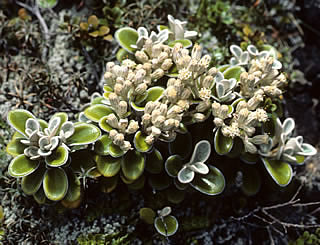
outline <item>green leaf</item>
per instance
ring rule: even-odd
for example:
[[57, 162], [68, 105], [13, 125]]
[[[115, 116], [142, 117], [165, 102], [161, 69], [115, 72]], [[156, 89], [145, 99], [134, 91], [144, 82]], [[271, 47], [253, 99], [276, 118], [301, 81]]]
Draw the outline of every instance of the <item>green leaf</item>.
[[60, 125], [57, 131], [58, 134], [61, 128], [62, 124], [68, 121], [68, 117], [67, 113], [63, 112], [57, 112], [59, 113], [55, 113], [50, 119], [51, 122], [54, 118], [59, 117], [61, 121], [60, 120]]
[[214, 138], [214, 146], [215, 150], [219, 155], [223, 155], [228, 154], [231, 150], [233, 146], [233, 139], [229, 137], [224, 136], [221, 131], [221, 128], [219, 128], [216, 132]]
[[154, 86], [156, 87], [149, 88], [147, 91], [147, 96], [145, 100], [143, 101], [147, 102], [152, 101], [154, 101], [152, 102], [157, 101], [161, 98], [163, 93], [165, 89], [164, 88], [159, 86]]
[[183, 166], [183, 162], [181, 157], [178, 155], [172, 155], [166, 160], [165, 165], [165, 169], [168, 175], [172, 177], [177, 177], [177, 176], [179, 172]]
[[52, 152], [52, 154], [46, 157], [45, 156], [45, 160], [48, 166], [53, 167], [59, 167], [65, 164], [66, 164], [67, 161], [69, 157], [69, 154], [68, 149], [64, 146], [62, 145], [60, 146]]
[[68, 190], [68, 178], [64, 170], [60, 168], [51, 168], [46, 171], [43, 182], [43, 186], [44, 192], [47, 198], [53, 201], [57, 201], [62, 200], [65, 196]]
[[156, 214], [151, 208], [142, 208], [139, 210], [140, 218], [140, 219], [147, 223], [148, 224], [153, 224], [154, 222], [154, 221]]
[[134, 190], [141, 190], [144, 186], [146, 178], [144, 175], [141, 175], [138, 179], [131, 183], [127, 185], [129, 189]]
[[169, 202], [176, 204], [177, 204], [181, 203], [184, 199], [186, 192], [186, 191], [175, 189], [177, 188], [172, 187], [167, 190], [166, 191], [167, 198]]
[[219, 169], [215, 167], [208, 165], [209, 169], [209, 173], [205, 175], [196, 175], [193, 181], [191, 182], [191, 186], [197, 190], [205, 194], [210, 195], [217, 195], [223, 192], [223, 191], [225, 187], [225, 179], [223, 175]]
[[133, 101], [131, 102], [130, 103], [131, 107], [137, 112], [143, 112], [144, 110], [144, 106], [140, 106], [136, 105]]
[[94, 151], [99, 155], [109, 155], [109, 146], [112, 142], [108, 135], [102, 135], [99, 140], [96, 141], [94, 145]]
[[36, 0], [37, 4], [40, 8], [46, 9], [49, 8], [53, 8], [57, 5], [58, 1], [59, 0]]
[[104, 131], [109, 133], [113, 128], [107, 123], [107, 120], [108, 116], [106, 116], [102, 117], [99, 121], [99, 127]]
[[176, 43], [180, 43], [182, 44], [184, 48], [188, 48], [192, 46], [192, 42], [190, 40], [186, 39], [179, 39], [181, 40], [176, 40], [169, 42], [168, 46], [170, 47], [174, 47]]
[[122, 158], [114, 158], [110, 156], [97, 156], [96, 158], [97, 168], [102, 175], [106, 177], [110, 177], [114, 176], [120, 171], [121, 163]]
[[266, 44], [262, 46], [262, 50], [265, 51], [269, 51], [270, 55], [276, 59], [278, 58], [278, 52], [273, 46]]
[[32, 195], [36, 193], [39, 189], [41, 187], [44, 176], [45, 170], [46, 170], [45, 167], [42, 167], [40, 166], [32, 173], [22, 178], [21, 186], [24, 193], [28, 195]]
[[13, 177], [23, 177], [28, 175], [32, 173], [37, 169], [39, 165], [39, 161], [35, 161], [31, 160], [28, 158], [23, 154], [16, 156], [11, 162], [8, 168], [8, 170], [9, 174]]
[[147, 144], [145, 140], [147, 136], [143, 135], [141, 131], [137, 131], [134, 137], [134, 145], [137, 151], [142, 152], [147, 152], [151, 150], [152, 146], [152, 145]]
[[96, 163], [94, 160], [94, 156], [90, 150], [85, 149], [83, 150], [79, 150], [71, 153], [70, 158], [71, 158], [71, 162], [70, 165], [72, 170], [76, 173], [80, 173], [83, 171], [87, 172], [96, 167]]
[[120, 62], [121, 62], [126, 59], [130, 59], [133, 60], [135, 59], [134, 55], [131, 54], [133, 53], [130, 53], [126, 50], [122, 48], [120, 48], [117, 53], [116, 55], [116, 59]]
[[84, 123], [80, 123], [75, 125], [75, 129], [74, 133], [71, 137], [67, 139], [67, 144], [70, 146], [81, 145], [85, 145], [93, 143], [101, 136], [101, 132], [99, 128], [91, 124]]
[[28, 111], [23, 109], [15, 109], [17, 110], [10, 111], [7, 116], [7, 120], [9, 125], [13, 127], [14, 129], [20, 133], [25, 136], [25, 130], [26, 122], [29, 118], [33, 118], [36, 119], [34, 115]]
[[163, 169], [163, 167], [164, 163], [163, 158], [160, 152], [156, 149], [154, 149], [151, 153], [147, 154], [146, 155], [146, 167], [145, 167], [147, 171], [153, 174], [157, 174], [161, 172]]
[[187, 133], [183, 134], [177, 134], [177, 135], [174, 141], [169, 143], [169, 154], [172, 155], [180, 155], [183, 160], [187, 159], [190, 155], [192, 151], [192, 138], [190, 133]]
[[224, 65], [220, 66], [219, 65], [218, 70], [223, 73], [224, 71], [230, 67], [230, 65], [228, 64]]
[[111, 156], [115, 158], [123, 156], [126, 152], [122, 150], [119, 146], [114, 144], [115, 143], [111, 143], [110, 145], [109, 143], [108, 151]]
[[142, 153], [141, 153], [137, 151], [131, 150], [132, 151], [128, 151], [126, 155], [123, 157], [122, 166], [122, 170], [123, 174], [127, 179], [131, 180], [135, 180], [139, 178], [142, 174], [144, 170], [145, 164], [145, 158]]
[[238, 81], [239, 81], [241, 73], [245, 72], [245, 69], [243, 67], [239, 66], [232, 66], [228, 68], [223, 72], [223, 74], [225, 79], [229, 79], [234, 78]]
[[279, 186], [284, 187], [288, 185], [291, 181], [293, 174], [292, 167], [288, 163], [277, 160], [271, 160], [264, 158], [262, 158], [262, 160], [268, 172], [272, 178]]
[[132, 45], [136, 45], [138, 38], [139, 37], [137, 31], [134, 29], [129, 27], [125, 27], [117, 30], [115, 34], [115, 38], [121, 47], [128, 51], [129, 53], [133, 53], [135, 49], [130, 46]]
[[109, 107], [107, 105], [101, 104], [94, 104], [85, 109], [84, 113], [86, 117], [92, 121], [96, 122], [100, 122], [99, 121], [101, 118], [110, 114], [113, 113], [113, 110]]
[[243, 182], [241, 188], [241, 189], [245, 195], [250, 196], [256, 195], [259, 191], [261, 187], [261, 177], [258, 171], [255, 166], [249, 165], [244, 165], [242, 169], [243, 177]]
[[44, 204], [46, 201], [47, 200], [44, 192], [43, 188], [39, 188], [39, 189], [33, 196], [37, 203], [40, 204]]
[[178, 173], [178, 176], [177, 177], [180, 183], [185, 184], [189, 183], [194, 179], [195, 173], [194, 171], [187, 167], [183, 167]]
[[24, 153], [24, 150], [27, 146], [21, 143], [19, 138], [13, 138], [8, 144], [6, 148], [7, 153], [14, 157], [18, 156], [19, 155]]
[[195, 146], [194, 151], [191, 158], [190, 163], [203, 162], [208, 161], [206, 160], [210, 157], [211, 151], [211, 146], [209, 142], [210, 141], [204, 140], [200, 140]]
[[72, 204], [73, 204], [81, 199], [81, 183], [80, 181], [75, 174], [71, 172], [71, 173], [68, 174], [68, 183], [69, 185], [67, 193], [64, 198], [63, 200], [63, 204], [66, 208], [67, 207], [71, 208]]
[[100, 178], [99, 186], [101, 187], [101, 191], [105, 193], [109, 193], [113, 191], [116, 188], [118, 181], [119, 178], [117, 174], [116, 176], [115, 176], [108, 178]]
[[164, 236], [171, 236], [175, 234], [178, 229], [178, 223], [177, 219], [173, 216], [170, 215], [163, 217], [162, 218], [158, 217], [155, 219], [154, 223], [155, 229], [156, 227], [157, 232]]

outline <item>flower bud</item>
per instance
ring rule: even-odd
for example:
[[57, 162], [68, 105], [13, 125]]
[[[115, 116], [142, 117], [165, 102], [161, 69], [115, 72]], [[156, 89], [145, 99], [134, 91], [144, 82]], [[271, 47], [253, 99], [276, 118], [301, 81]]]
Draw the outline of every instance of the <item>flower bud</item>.
[[205, 75], [204, 81], [203, 79], [202, 86], [205, 88], [211, 88], [214, 82], [214, 80], [213, 76], [207, 75], [206, 77]]
[[145, 93], [148, 87], [145, 83], [142, 83], [138, 85], [135, 90], [136, 93], [141, 95]]
[[150, 136], [147, 136], [145, 140], [148, 145], [152, 145], [155, 139], [153, 135], [148, 135]]
[[112, 139], [113, 140], [118, 133], [118, 131], [114, 129], [112, 129], [111, 131], [110, 129], [109, 135], [110, 139]]
[[156, 137], [160, 136], [161, 132], [162, 131], [158, 128], [154, 126], [152, 126], [151, 129], [151, 136], [152, 134], [155, 138]]
[[131, 148], [131, 145], [129, 141], [124, 141], [122, 145], [120, 146], [121, 150], [122, 150], [126, 152], [126, 151], [131, 150], [132, 146]]
[[114, 113], [112, 113], [108, 115], [107, 118], [107, 122], [110, 126], [114, 128], [118, 128], [118, 123], [119, 123], [118, 119]]
[[222, 127], [224, 125], [224, 121], [220, 118], [216, 118], [218, 117], [214, 118], [214, 120], [213, 121], [217, 128], [218, 127]]
[[130, 121], [128, 127], [126, 131], [128, 134], [132, 134], [136, 132], [139, 128], [139, 125], [137, 121], [131, 120]]
[[154, 119], [153, 117], [151, 118], [155, 120], [152, 120], [153, 124], [157, 127], [162, 127], [163, 124], [166, 119], [164, 116], [161, 115], [157, 117]]
[[114, 138], [113, 143], [119, 146], [121, 146], [124, 142], [124, 135], [122, 133], [118, 133]]
[[147, 102], [146, 106], [145, 104], [144, 112], [148, 114], [151, 114], [154, 109], [156, 105], [153, 101], [148, 101], [150, 102]]
[[195, 113], [193, 116], [194, 121], [197, 122], [201, 122], [205, 120], [205, 115], [201, 113]]
[[169, 70], [173, 64], [172, 60], [168, 58], [169, 59], [165, 59], [161, 66], [161, 70], [162, 69], [165, 71]]
[[213, 67], [209, 69], [208, 74], [209, 75], [213, 77], [215, 77], [217, 75], [218, 71], [216, 67]]
[[193, 47], [191, 55], [192, 58], [196, 60], [200, 60], [202, 51], [202, 47], [200, 45], [196, 44], [193, 46]]
[[147, 126], [151, 123], [151, 115], [149, 114], [144, 114], [142, 117], [142, 125]]
[[154, 71], [151, 75], [151, 77], [153, 80], [157, 80], [164, 76], [164, 71], [160, 68], [158, 68], [158, 69]]
[[107, 72], [108, 72], [112, 71], [112, 69], [115, 65], [115, 63], [113, 62], [109, 62], [106, 64], [106, 68]]
[[122, 116], [123, 115], [126, 113], [127, 113], [127, 111], [128, 105], [126, 101], [120, 101], [120, 102], [117, 109], [118, 109], [117, 112], [118, 114]]
[[136, 51], [135, 56], [139, 62], [140, 61], [141, 63], [145, 63], [148, 62], [149, 58], [145, 52], [143, 51]]

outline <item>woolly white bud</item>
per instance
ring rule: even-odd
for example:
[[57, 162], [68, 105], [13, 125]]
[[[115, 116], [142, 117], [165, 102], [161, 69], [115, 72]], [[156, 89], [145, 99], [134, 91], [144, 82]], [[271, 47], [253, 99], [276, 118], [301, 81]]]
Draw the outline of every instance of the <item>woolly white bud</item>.
[[136, 51], [135, 56], [139, 62], [140, 61], [141, 63], [145, 63], [148, 62], [149, 58], [145, 52], [143, 51]]
[[154, 71], [151, 75], [151, 77], [153, 80], [157, 80], [164, 76], [164, 71], [160, 68], [158, 68], [158, 69]]

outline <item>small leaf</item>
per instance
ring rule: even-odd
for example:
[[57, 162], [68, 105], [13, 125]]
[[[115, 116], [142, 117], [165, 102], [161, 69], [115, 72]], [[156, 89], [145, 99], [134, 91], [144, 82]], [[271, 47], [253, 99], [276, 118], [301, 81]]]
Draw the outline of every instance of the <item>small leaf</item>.
[[99, 35], [99, 31], [92, 31], [94, 32], [91, 32], [88, 34], [92, 37], [98, 37]]
[[153, 174], [160, 174], [163, 169], [164, 162], [161, 153], [156, 149], [154, 149], [151, 153], [147, 154], [146, 155], [146, 170], [149, 172]]
[[190, 163], [203, 162], [208, 161], [206, 160], [210, 157], [211, 151], [211, 146], [209, 142], [210, 141], [204, 140], [200, 140], [195, 146], [194, 151], [191, 158]]
[[38, 167], [34, 172], [22, 178], [21, 186], [24, 193], [28, 195], [32, 195], [36, 193], [39, 189], [41, 187], [44, 175], [46, 169], [43, 167]]
[[44, 9], [49, 8], [54, 8], [57, 4], [58, 0], [36, 0], [37, 4], [39, 7]]
[[113, 128], [107, 123], [107, 120], [108, 116], [105, 116], [101, 118], [99, 122], [99, 126], [102, 130], [106, 132], [110, 132]]
[[88, 23], [82, 22], [81, 21], [80, 25], [79, 25], [81, 30], [86, 31], [87, 31], [89, 26]]
[[68, 183], [69, 185], [67, 193], [62, 201], [62, 205], [65, 207], [70, 208], [75, 208], [79, 206], [81, 202], [81, 183], [80, 181], [75, 174], [71, 173], [69, 173], [68, 176]]
[[285, 119], [285, 120], [282, 125], [283, 131], [284, 134], [287, 135], [292, 134], [290, 133], [294, 130], [295, 126], [295, 122], [292, 118], [289, 118]]
[[243, 51], [242, 50], [239, 46], [235, 45], [231, 45], [230, 48], [231, 53], [238, 58], [240, 58], [241, 55]]
[[50, 119], [49, 123], [50, 125], [50, 121], [57, 117], [61, 118], [60, 119], [60, 125], [57, 131], [58, 134], [63, 124], [68, 121], [68, 117], [67, 113], [63, 112], [57, 112], [59, 113], [55, 113]]
[[135, 45], [139, 37], [137, 31], [134, 29], [129, 27], [125, 27], [117, 30], [115, 34], [115, 37], [120, 46], [126, 50], [130, 53], [133, 53], [135, 49], [131, 47], [131, 45]]
[[168, 46], [173, 48], [174, 47], [176, 43], [180, 43], [182, 44], [184, 48], [188, 48], [192, 46], [192, 42], [188, 39], [179, 39], [181, 40], [176, 40], [169, 42]]
[[183, 162], [181, 157], [178, 155], [172, 155], [166, 160], [165, 165], [165, 169], [168, 175], [172, 177], [177, 177], [177, 176], [179, 172], [183, 166]]
[[103, 36], [109, 33], [110, 29], [108, 26], [101, 26], [99, 29], [99, 36]]
[[134, 145], [137, 151], [142, 152], [147, 152], [151, 150], [152, 146], [152, 145], [147, 144], [145, 140], [147, 136], [143, 135], [141, 131], [137, 131], [134, 137]]
[[301, 145], [303, 150], [302, 152], [298, 152], [297, 154], [303, 156], [311, 156], [317, 154], [317, 152], [316, 147], [315, 149], [312, 145], [305, 143], [304, 143]]
[[7, 116], [7, 120], [9, 125], [11, 126], [17, 131], [23, 135], [26, 136], [25, 132], [26, 126], [26, 121], [30, 118], [36, 119], [34, 115], [28, 111], [23, 109], [15, 109], [17, 110], [10, 111]]
[[109, 155], [109, 146], [112, 142], [108, 135], [103, 135], [99, 138], [100, 139], [96, 141], [94, 145], [94, 151], [99, 155]]
[[47, 199], [44, 192], [43, 188], [41, 187], [33, 196], [33, 197], [38, 204], [43, 204], [45, 203]]
[[153, 224], [154, 222], [155, 217], [156, 215], [154, 211], [150, 208], [142, 208], [139, 210], [140, 218], [140, 219], [147, 223], [148, 224]]
[[117, 60], [120, 62], [121, 62], [126, 59], [129, 59], [134, 60], [134, 56], [126, 50], [122, 48], [120, 48], [117, 53], [116, 56]]
[[8, 170], [9, 174], [13, 177], [21, 177], [26, 176], [32, 173], [37, 169], [39, 165], [39, 161], [33, 161], [28, 158], [23, 154], [16, 156], [11, 162], [8, 168]]
[[224, 190], [225, 186], [225, 179], [223, 175], [220, 170], [215, 167], [211, 166], [209, 166], [209, 173], [206, 175], [196, 175], [194, 179], [191, 183], [191, 186], [197, 190], [207, 195], [217, 195], [219, 194]]
[[[220, 66], [219, 65], [218, 70], [222, 73], [231, 66], [228, 64], [225, 65]], [[221, 81], [223, 79], [222, 77]]]
[[243, 67], [239, 66], [233, 66], [231, 67], [230, 67], [223, 72], [224, 77], [225, 79], [229, 79], [233, 78], [237, 80], [238, 82], [240, 78], [240, 76], [244, 71], [245, 73], [245, 69]]
[[91, 124], [84, 123], [80, 123], [74, 125], [75, 130], [73, 134], [70, 138], [67, 139], [67, 144], [70, 146], [83, 145], [87, 145], [93, 143], [101, 136], [101, 132], [99, 128]]
[[142, 153], [132, 150], [128, 152], [127, 153], [123, 158], [122, 165], [122, 171], [125, 177], [130, 180], [135, 180], [139, 178], [142, 174], [144, 170], [145, 164], [145, 159]]
[[68, 188], [68, 178], [64, 170], [60, 168], [51, 168], [46, 171], [43, 182], [43, 187], [45, 194], [47, 198], [53, 201], [58, 201], [64, 198], [67, 192]]
[[132, 101], [130, 104], [133, 109], [137, 112], [143, 112], [144, 110], [144, 106], [139, 106], [137, 105]]
[[174, 216], [168, 215], [168, 216], [161, 218], [157, 217], [154, 222], [154, 225], [158, 233], [159, 233], [164, 236], [171, 236], [175, 234], [178, 229], [178, 222], [176, 218]]
[[128, 188], [131, 190], [141, 190], [144, 186], [146, 179], [147, 178], [143, 175], [141, 175], [138, 179], [129, 184], [127, 184]]
[[223, 155], [228, 154], [231, 150], [233, 146], [233, 139], [229, 137], [224, 136], [221, 131], [221, 128], [219, 128], [216, 132], [214, 138], [214, 146], [215, 150], [219, 155]]
[[193, 163], [189, 166], [191, 170], [192, 170], [196, 173], [203, 174], [207, 174], [209, 172], [209, 168], [208, 167], [205, 163], [201, 162], [195, 162]]
[[52, 152], [52, 154], [46, 157], [45, 156], [45, 160], [48, 166], [53, 167], [59, 167], [65, 164], [66, 164], [67, 161], [69, 157], [69, 154], [68, 149], [64, 146], [62, 145], [57, 148], [57, 149]]
[[96, 160], [97, 166], [97, 168], [101, 174], [105, 177], [110, 177], [114, 176], [120, 171], [121, 163], [122, 158], [114, 158], [110, 156], [97, 156]]
[[279, 186], [284, 187], [288, 185], [291, 181], [293, 175], [291, 166], [288, 163], [276, 160], [271, 160], [264, 158], [262, 158], [262, 160], [268, 172], [272, 178]]
[[109, 143], [108, 151], [111, 156], [115, 158], [123, 156], [126, 152], [122, 150], [119, 146], [114, 144], [115, 143], [111, 143], [110, 145]]
[[87, 118], [95, 122], [99, 122], [99, 121], [101, 118], [110, 114], [113, 113], [113, 110], [109, 107], [105, 105], [101, 104], [94, 104], [96, 105], [92, 105], [85, 109], [84, 113]]
[[165, 89], [164, 88], [159, 86], [154, 86], [156, 87], [149, 88], [147, 91], [147, 96], [145, 100], [143, 101], [147, 102], [152, 101], [154, 101], [152, 102], [157, 101], [161, 98], [163, 93]]
[[183, 183], [184, 184], [190, 183], [194, 178], [195, 174], [193, 170], [188, 167], [183, 167], [178, 173], [177, 177], [178, 177], [179, 182]]
[[97, 28], [99, 24], [99, 19], [96, 17], [98, 16], [92, 15], [88, 18], [88, 24], [92, 26], [94, 27], [92, 28]]

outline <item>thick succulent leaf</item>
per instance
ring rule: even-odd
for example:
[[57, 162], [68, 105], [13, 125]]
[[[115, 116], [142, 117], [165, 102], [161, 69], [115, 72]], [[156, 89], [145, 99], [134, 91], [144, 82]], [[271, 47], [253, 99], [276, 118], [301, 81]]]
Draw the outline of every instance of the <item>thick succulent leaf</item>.
[[110, 145], [109, 143], [108, 151], [111, 156], [115, 158], [117, 158], [123, 156], [126, 152], [122, 150], [119, 146], [114, 144], [115, 143], [111, 143]]
[[143, 175], [142, 174], [139, 178], [130, 184], [127, 185], [130, 190], [141, 190], [144, 186], [146, 179], [147, 178]]
[[172, 155], [177, 155], [181, 156], [183, 160], [187, 159], [190, 155], [192, 150], [192, 138], [190, 133], [187, 133], [183, 134], [177, 134], [175, 140], [169, 143], [169, 154]]
[[270, 55], [276, 59], [277, 59], [278, 53], [278, 52], [273, 46], [266, 44], [262, 46], [262, 50], [267, 51], [268, 51]]
[[81, 199], [81, 183], [80, 181], [75, 174], [71, 172], [71, 173], [68, 174], [68, 183], [69, 185], [67, 193], [62, 201], [63, 206], [67, 207], [68, 208], [75, 208], [80, 205]]
[[8, 113], [7, 118], [8, 124], [14, 128], [17, 131], [23, 135], [26, 136], [25, 132], [26, 126], [26, 121], [30, 118], [36, 119], [34, 115], [28, 111], [23, 109], [15, 109], [17, 110], [13, 110]]
[[225, 89], [222, 83], [217, 83], [216, 85], [216, 89], [217, 97], [220, 98], [225, 94]]
[[241, 55], [243, 51], [242, 50], [239, 46], [235, 45], [231, 45], [230, 48], [231, 53], [238, 58], [240, 58]]
[[43, 182], [43, 186], [44, 192], [47, 198], [53, 201], [57, 201], [62, 200], [65, 196], [68, 190], [68, 178], [64, 170], [60, 168], [50, 168], [52, 169], [47, 169], [47, 170], [44, 176]]
[[94, 156], [92, 152], [86, 149], [84, 150], [79, 150], [71, 153], [70, 158], [71, 158], [71, 162], [70, 165], [72, 170], [76, 173], [80, 173], [83, 171], [87, 172], [88, 171], [95, 168], [96, 167], [96, 163], [94, 160]]
[[204, 140], [200, 140], [195, 146], [192, 156], [190, 160], [190, 163], [205, 162], [210, 157], [211, 151], [211, 146], [209, 142], [210, 141]]
[[268, 172], [272, 178], [279, 186], [284, 187], [288, 185], [291, 181], [293, 174], [292, 167], [288, 163], [277, 160], [271, 160], [264, 158], [262, 158], [262, 160]]
[[188, 184], [184, 184], [178, 181], [176, 177], [173, 182], [174, 182], [174, 186], [179, 190], [186, 190], [188, 188]]
[[168, 46], [173, 47], [174, 47], [176, 43], [180, 43], [182, 44], [184, 48], [188, 48], [192, 46], [192, 42], [188, 39], [179, 39], [181, 40], [176, 40], [169, 42]]
[[106, 132], [110, 132], [113, 128], [107, 123], [107, 120], [108, 116], [106, 116], [102, 117], [99, 121], [99, 126], [102, 130]]
[[152, 101], [157, 101], [161, 98], [163, 93], [165, 89], [164, 88], [159, 86], [154, 86], [156, 87], [149, 88], [147, 91], [147, 96], [145, 100], [143, 101], [147, 102]]
[[222, 73], [230, 67], [230, 65], [228, 64], [220, 66], [219, 65], [218, 70]]
[[142, 152], [147, 152], [151, 150], [152, 146], [152, 145], [147, 144], [145, 140], [147, 136], [143, 135], [141, 131], [137, 131], [134, 137], [134, 145], [137, 151]]
[[125, 177], [130, 180], [135, 180], [139, 178], [143, 173], [145, 166], [145, 158], [143, 154], [137, 151], [132, 150], [128, 152], [127, 152], [125, 156], [124, 155], [123, 160], [121, 164], [122, 166], [122, 172]]
[[317, 154], [317, 152], [316, 147], [315, 149], [312, 145], [305, 143], [302, 144], [302, 149], [303, 151], [302, 152], [298, 152], [298, 155], [305, 156], [311, 156]]
[[151, 208], [142, 208], [139, 210], [140, 218], [140, 219], [147, 223], [148, 224], [153, 224], [154, 222], [154, 221], [156, 214]]
[[207, 195], [217, 195], [224, 191], [225, 185], [225, 179], [223, 175], [219, 169], [215, 167], [211, 166], [209, 166], [209, 173], [206, 175], [196, 175], [194, 179], [191, 183], [191, 186], [197, 190]]
[[194, 171], [196, 173], [203, 174], [207, 174], [209, 172], [209, 168], [208, 167], [205, 163], [201, 162], [195, 162], [190, 165], [190, 169]]
[[158, 233], [159, 233], [164, 236], [171, 236], [175, 234], [178, 229], [178, 222], [176, 218], [174, 216], [168, 215], [168, 216], [160, 218], [161, 217], [157, 217], [154, 222], [154, 225]]
[[136, 95], [134, 102], [135, 100], [135, 104], [139, 104], [138, 105], [142, 103], [144, 101], [145, 101], [148, 96], [148, 92], [146, 90], [146, 92], [140, 95], [139, 93], [137, 96]]
[[229, 79], [233, 78], [237, 80], [238, 81], [239, 81], [241, 73], [242, 73], [246, 70], [243, 67], [239, 66], [233, 66], [229, 68], [224, 71], [223, 74], [225, 79]]
[[49, 122], [48, 127], [48, 129], [51, 135], [56, 135], [58, 131], [58, 130], [61, 126], [61, 118], [59, 117], [52, 117]]
[[171, 188], [170, 188], [166, 190], [166, 194], [168, 201], [172, 203], [177, 204], [181, 203], [184, 199], [186, 192], [182, 190], [177, 189], [173, 187]]
[[78, 123], [80, 124], [75, 124], [75, 130], [72, 136], [67, 139], [67, 144], [70, 146], [81, 145], [85, 145], [93, 143], [101, 136], [101, 132], [99, 128], [91, 124], [83, 123]]
[[43, 188], [41, 187], [33, 196], [35, 200], [38, 204], [43, 204], [45, 203], [47, 199], [44, 192]]
[[43, 179], [46, 168], [40, 166], [32, 173], [22, 178], [21, 186], [24, 193], [28, 195], [32, 195], [36, 193], [39, 189], [42, 184]]
[[125, 27], [117, 30], [115, 34], [115, 38], [121, 47], [128, 51], [129, 53], [133, 53], [135, 49], [131, 47], [131, 45], [135, 45], [139, 37], [138, 32], [134, 29], [129, 27]]
[[69, 152], [67, 148], [64, 146], [62, 145], [57, 148], [57, 149], [52, 152], [52, 154], [46, 157], [45, 158], [46, 164], [51, 167], [59, 167], [67, 163], [69, 156]]
[[261, 177], [256, 167], [255, 166], [245, 165], [244, 167], [243, 165], [242, 171], [243, 177], [241, 189], [245, 195], [250, 196], [256, 195], [259, 191], [261, 187]]
[[190, 183], [194, 178], [195, 174], [195, 173], [191, 168], [187, 167], [183, 167], [178, 173], [177, 177], [179, 181], [180, 182], [184, 184]]
[[253, 45], [249, 45], [247, 48], [247, 49], [250, 54], [255, 56], [259, 54], [257, 53], [259, 53], [257, 48]]
[[165, 169], [168, 175], [172, 177], [177, 177], [177, 176], [179, 172], [183, 166], [183, 162], [181, 157], [178, 155], [172, 155], [166, 160], [165, 165]]
[[120, 177], [124, 184], [125, 183], [127, 185], [134, 183], [135, 180], [130, 180], [128, 179], [124, 176], [122, 170], [120, 173]]
[[60, 130], [63, 124], [68, 121], [68, 117], [67, 113], [63, 112], [60, 112], [56, 113], [50, 118], [49, 125], [51, 120], [52, 121], [54, 118], [59, 117], [60, 119], [60, 123], [59, 127], [57, 131], [59, 133]]
[[116, 56], [117, 60], [120, 62], [121, 62], [126, 59], [129, 59], [134, 60], [135, 57], [131, 54], [133, 53], [130, 53], [126, 50], [122, 48], [120, 48], [117, 53]]
[[110, 156], [97, 156], [96, 158], [97, 168], [102, 175], [106, 177], [110, 177], [114, 176], [120, 171], [121, 163], [122, 158], [114, 158]]
[[99, 155], [109, 155], [109, 146], [112, 142], [112, 141], [108, 135], [103, 135], [99, 138], [100, 139], [96, 141], [94, 145], [94, 151]]
[[146, 155], [146, 167], [145, 167], [147, 171], [153, 174], [157, 174], [161, 172], [163, 169], [164, 163], [163, 158], [160, 152], [156, 149], [154, 149], [151, 153], [147, 154]]
[[133, 109], [137, 112], [143, 112], [144, 111], [144, 107], [143, 106], [139, 106], [137, 105], [132, 101], [130, 104]]
[[215, 150], [219, 155], [223, 155], [228, 154], [231, 150], [233, 146], [233, 139], [229, 137], [224, 136], [222, 133], [220, 127], [216, 132], [214, 138], [214, 146]]
[[148, 177], [149, 177], [148, 182], [152, 189], [159, 191], [163, 190], [169, 187], [171, 183], [171, 178], [167, 175], [162, 172], [163, 173], [157, 174], [149, 174]]
[[118, 175], [108, 178], [100, 178], [99, 186], [101, 187], [101, 191], [105, 193], [109, 193], [113, 191], [117, 186], [119, 177], [118, 176], [120, 175]]
[[110, 114], [113, 113], [112, 109], [106, 105], [100, 104], [94, 104], [85, 109], [84, 113], [87, 118], [95, 122], [99, 122], [99, 121], [101, 118]]
[[39, 161], [33, 161], [28, 158], [23, 154], [16, 156], [11, 162], [8, 168], [8, 170], [9, 174], [13, 177], [23, 177], [28, 175], [32, 173], [37, 169], [39, 165]]
[[283, 133], [287, 135], [291, 134], [292, 130], [293, 131], [295, 127], [295, 122], [292, 118], [288, 118], [283, 122], [282, 126], [283, 130]]
[[21, 143], [19, 138], [13, 138], [8, 144], [6, 148], [7, 153], [14, 157], [18, 156], [19, 155], [24, 153], [24, 150], [27, 146]]

